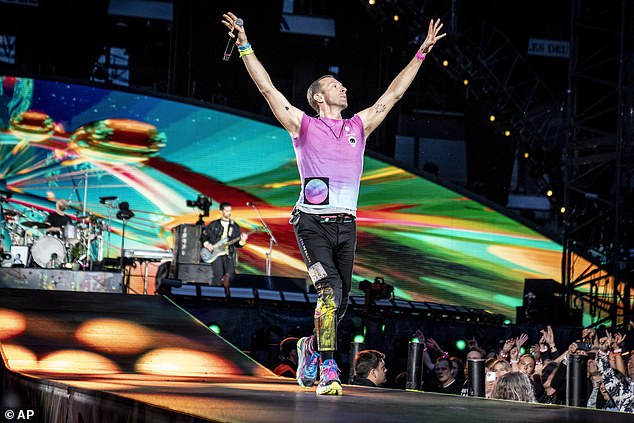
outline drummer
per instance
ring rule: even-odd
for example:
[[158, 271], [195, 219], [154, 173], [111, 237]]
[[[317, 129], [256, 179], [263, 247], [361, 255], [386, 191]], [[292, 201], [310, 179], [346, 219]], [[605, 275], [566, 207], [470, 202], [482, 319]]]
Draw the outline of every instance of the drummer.
[[56, 208], [55, 212], [50, 212], [45, 221], [47, 223], [51, 226], [46, 228], [46, 233], [49, 234], [59, 235], [59, 236], [63, 235], [63, 228], [67, 225], [72, 223], [71, 218], [64, 212], [67, 208], [67, 202], [61, 199], [56, 201]]

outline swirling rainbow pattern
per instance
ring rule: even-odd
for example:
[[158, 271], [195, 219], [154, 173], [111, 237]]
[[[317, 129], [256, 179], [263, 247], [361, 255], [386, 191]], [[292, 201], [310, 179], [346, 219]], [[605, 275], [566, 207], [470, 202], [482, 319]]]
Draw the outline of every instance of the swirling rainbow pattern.
[[[224, 200], [233, 204], [235, 219], [245, 228], [260, 226], [258, 215], [245, 202], [253, 202], [279, 242], [272, 254], [272, 275], [306, 278], [306, 272], [288, 219], [301, 188], [289, 135], [280, 127], [232, 113], [144, 95], [89, 86], [5, 76], [0, 78], [2, 89], [0, 93], [0, 188], [12, 192], [11, 207], [21, 207], [28, 219], [39, 219], [38, 213], [52, 209], [55, 198], [70, 199], [77, 215], [83, 213], [84, 201], [88, 211], [105, 220], [110, 216], [112, 232], [108, 253], [115, 258], [119, 253], [121, 224], [107, 207], [98, 201], [101, 196], [113, 196], [128, 202], [137, 215], [126, 226], [125, 248], [162, 249], [172, 248], [171, 230], [177, 225], [196, 222], [199, 211], [185, 205], [201, 193], [211, 198], [215, 204], [207, 221], [218, 217], [215, 205]], [[359, 201], [357, 254], [354, 281], [382, 277], [395, 287], [395, 296], [408, 300], [429, 301], [475, 307], [514, 317], [516, 307], [522, 304], [524, 278], [560, 279], [562, 246], [485, 205], [402, 169], [367, 155]], [[265, 232], [252, 235], [248, 244], [241, 250], [239, 272], [263, 274], [270, 240]], [[361, 293], [354, 284], [353, 293]]]

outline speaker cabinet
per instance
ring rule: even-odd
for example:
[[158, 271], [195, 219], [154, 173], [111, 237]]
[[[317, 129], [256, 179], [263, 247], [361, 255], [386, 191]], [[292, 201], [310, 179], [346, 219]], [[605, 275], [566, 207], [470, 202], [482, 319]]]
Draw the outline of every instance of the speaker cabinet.
[[178, 278], [184, 283], [194, 283], [211, 284], [212, 282], [213, 273], [211, 265], [205, 264], [178, 264]]
[[201, 247], [200, 238], [203, 227], [202, 226], [187, 224], [181, 224], [173, 229], [174, 245], [175, 256], [174, 261], [178, 264], [200, 264], [200, 251]]

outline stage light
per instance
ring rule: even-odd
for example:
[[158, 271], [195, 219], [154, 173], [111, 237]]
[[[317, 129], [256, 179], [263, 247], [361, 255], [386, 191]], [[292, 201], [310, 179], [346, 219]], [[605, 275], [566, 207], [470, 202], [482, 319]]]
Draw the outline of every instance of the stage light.
[[560, 213], [563, 214], [566, 212], [566, 209], [563, 205], [560, 209]]
[[370, 0], [368, 1], [369, 5], [375, 5], [376, 1], [377, 0]]
[[449, 64], [448, 60], [443, 60], [442, 65], [445, 67], [447, 67]]
[[393, 18], [394, 21], [397, 22], [399, 21], [399, 15], [394, 15]]
[[355, 343], [364, 343], [365, 338], [364, 335], [360, 334], [358, 334], [354, 336], [353, 341]]
[[512, 134], [511, 133], [510, 130], [505, 130], [504, 133], [505, 136], [508, 137]]
[[463, 85], [467, 86], [469, 84], [469, 80], [468, 79], [464, 79], [463, 81]]
[[511, 324], [511, 319], [505, 319], [503, 322], [504, 325], [508, 325]]
[[465, 350], [467, 346], [467, 342], [463, 339], [459, 339], [455, 341], [455, 346], [458, 351], [463, 351]]
[[420, 339], [417, 337], [415, 336], [410, 339], [411, 344], [412, 343], [420, 343]]
[[221, 331], [221, 326], [216, 323], [210, 323], [208, 327], [211, 331], [218, 335], [220, 335]]
[[526, 160], [527, 159], [530, 157], [530, 154], [527, 152], [525, 152], [523, 156]]
[[129, 209], [129, 203], [127, 202], [122, 202], [118, 204], [119, 211], [116, 216], [118, 218], [116, 219], [127, 220], [135, 216], [133, 212]]
[[492, 122], [494, 122], [496, 119], [495, 115], [491, 114], [489, 117], [489, 121]]
[[553, 193], [554, 192], [550, 189], [548, 189], [546, 193], [547, 198], [548, 197], [552, 197]]

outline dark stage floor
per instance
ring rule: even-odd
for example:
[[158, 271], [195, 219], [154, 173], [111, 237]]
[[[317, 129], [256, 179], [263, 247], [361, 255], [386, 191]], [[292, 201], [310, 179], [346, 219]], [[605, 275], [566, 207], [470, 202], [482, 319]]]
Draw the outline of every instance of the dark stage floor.
[[4, 363], [3, 388], [17, 396], [20, 407], [33, 408], [47, 421], [78, 421], [78, 415], [90, 415], [90, 421], [113, 421], [123, 418], [127, 421], [320, 422], [402, 422], [406, 421], [467, 422], [609, 422], [633, 421], [632, 415], [558, 406], [548, 406], [385, 389], [345, 386], [343, 397], [316, 397], [314, 389], [301, 389], [294, 381], [278, 378], [227, 343], [165, 298], [154, 296], [1, 289], [0, 294], [0, 339]]

